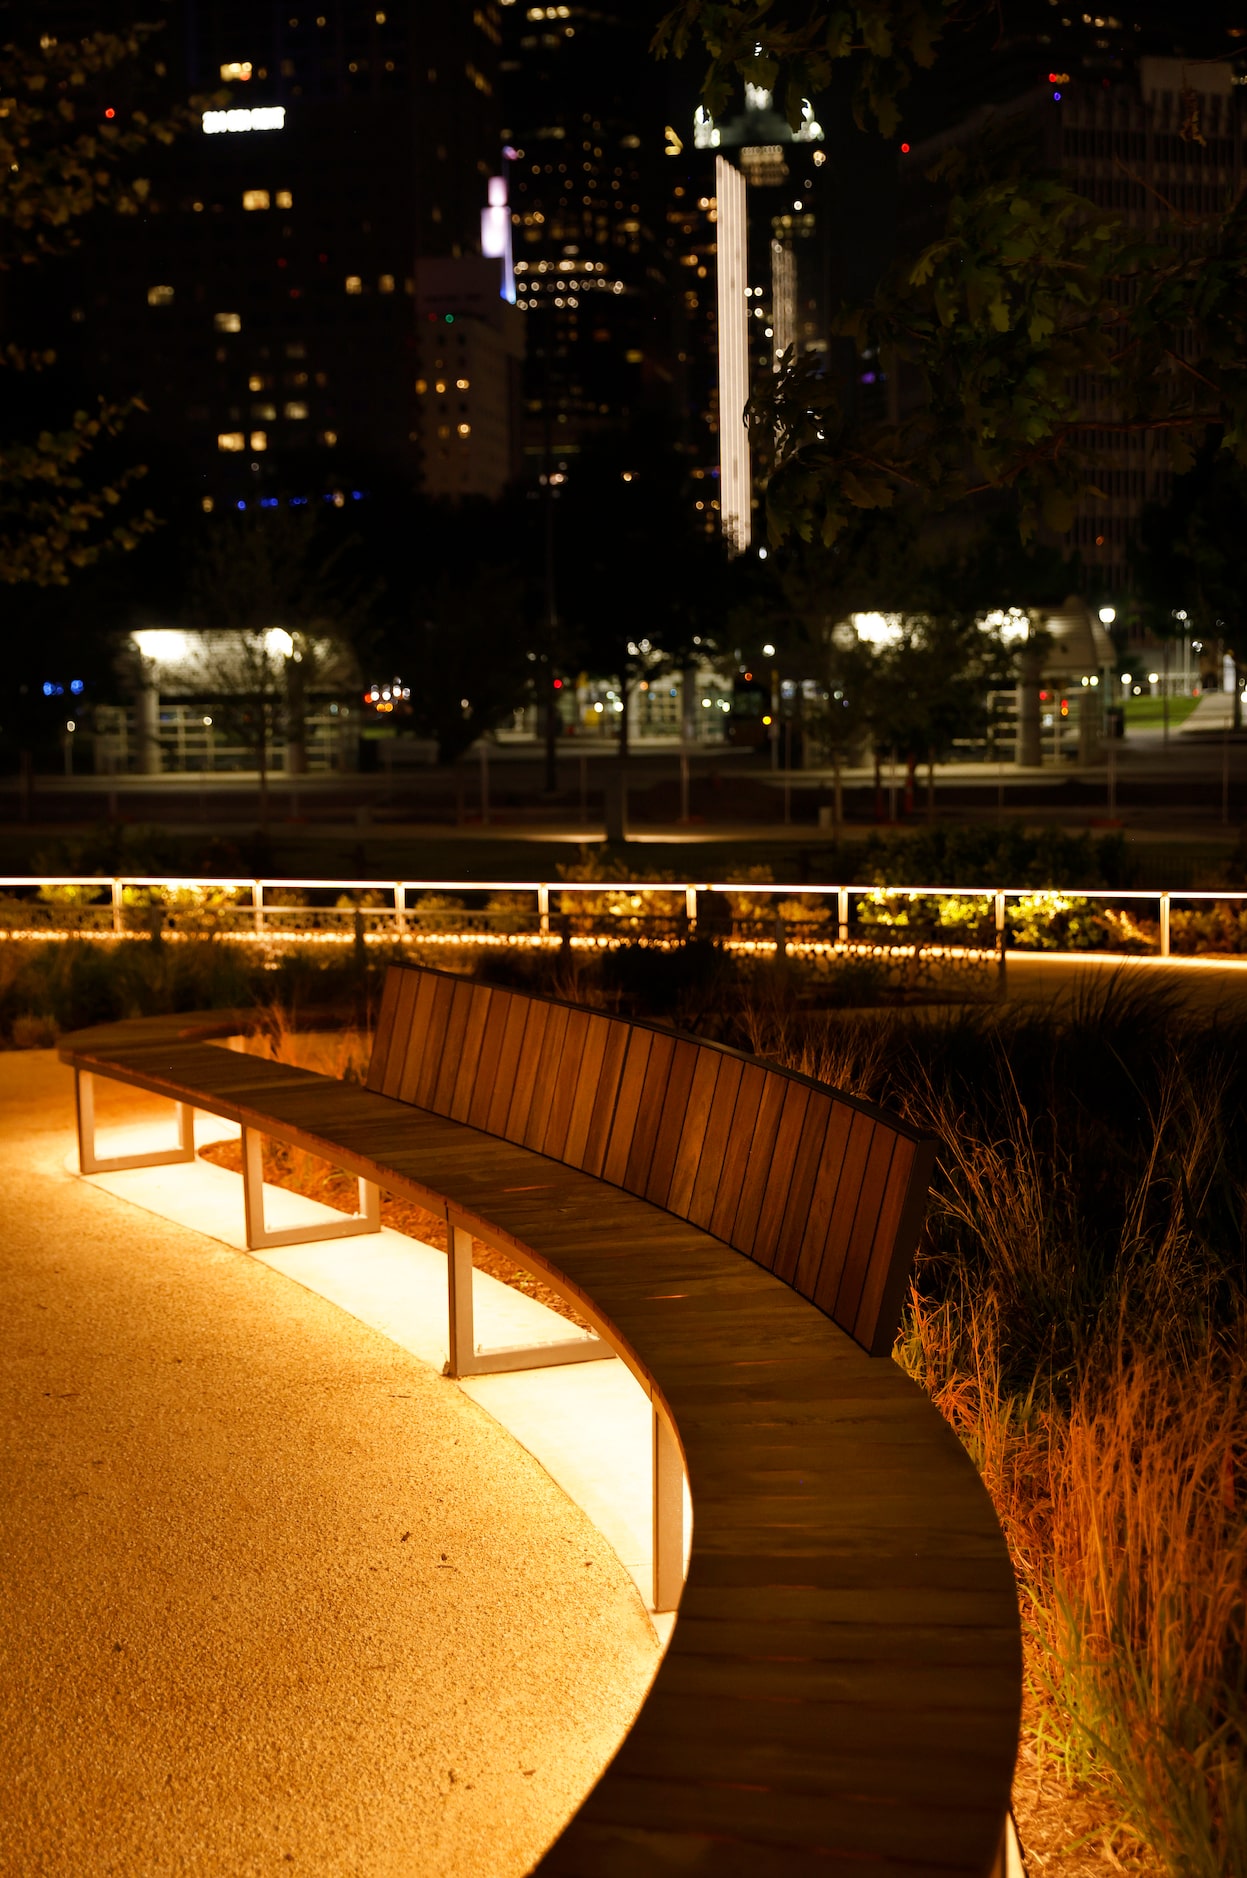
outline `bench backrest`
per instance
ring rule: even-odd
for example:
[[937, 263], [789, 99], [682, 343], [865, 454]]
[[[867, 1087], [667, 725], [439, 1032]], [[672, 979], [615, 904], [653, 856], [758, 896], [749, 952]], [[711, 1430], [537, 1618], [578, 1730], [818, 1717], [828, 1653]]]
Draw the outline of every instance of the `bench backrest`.
[[368, 1078], [369, 1089], [510, 1140], [625, 1189], [704, 1229], [770, 1270], [823, 1310], [872, 1354], [887, 1354], [895, 1336], [922, 1219], [935, 1151], [934, 1139], [864, 1102], [723, 1047], [571, 1005], [422, 968], [392, 967], [387, 975]]

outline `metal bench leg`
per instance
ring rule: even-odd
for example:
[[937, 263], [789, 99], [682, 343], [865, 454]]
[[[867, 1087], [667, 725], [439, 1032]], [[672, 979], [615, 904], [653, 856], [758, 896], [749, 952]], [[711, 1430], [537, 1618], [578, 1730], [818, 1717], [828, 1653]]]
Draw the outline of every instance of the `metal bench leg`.
[[267, 1229], [264, 1216], [262, 1148], [262, 1134], [244, 1126], [241, 1132], [246, 1240], [249, 1251], [375, 1233], [381, 1230], [378, 1185], [358, 1177], [360, 1212], [355, 1215], [340, 1215], [336, 1220], [276, 1230]]
[[680, 1448], [667, 1415], [655, 1406], [653, 1410], [653, 1607], [656, 1612], [672, 1611], [678, 1607], [684, 1583], [683, 1530], [684, 1471]]
[[448, 1254], [449, 1374], [456, 1378], [475, 1373], [473, 1366], [475, 1347], [473, 1304], [473, 1259], [471, 1234], [457, 1225], [450, 1224]]
[[94, 1073], [75, 1068], [75, 1095], [80, 1172], [84, 1175], [189, 1162], [195, 1159], [193, 1122], [194, 1109], [181, 1101], [174, 1104], [178, 1143], [177, 1148], [100, 1159], [95, 1148]]
[[613, 1348], [597, 1336], [580, 1336], [545, 1344], [506, 1347], [489, 1351], [478, 1351], [475, 1346], [472, 1286], [473, 1279], [472, 1232], [448, 1215], [448, 1295], [449, 1357], [445, 1374], [457, 1379], [614, 1358]]
[[989, 1878], [1026, 1878], [1026, 1867], [1011, 1808], [1006, 1815], [1001, 1843]]

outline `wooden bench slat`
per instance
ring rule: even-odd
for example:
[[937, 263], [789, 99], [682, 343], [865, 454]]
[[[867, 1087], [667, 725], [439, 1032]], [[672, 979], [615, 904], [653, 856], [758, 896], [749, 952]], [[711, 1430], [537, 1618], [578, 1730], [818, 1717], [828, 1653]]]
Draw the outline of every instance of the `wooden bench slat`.
[[386, 1066], [392, 1046], [399, 1031], [398, 1012], [404, 992], [406, 975], [387, 971], [383, 987], [381, 1003], [374, 1028], [374, 1042], [369, 1061], [366, 1084], [370, 1090], [384, 1090]]
[[621, 1183], [628, 1191], [643, 1197], [647, 1189], [676, 1050], [676, 1040], [668, 1035], [656, 1034], [651, 1037], [651, 1047], [642, 1083], [640, 1100], [624, 1173]]
[[802, 1121], [801, 1132], [792, 1160], [792, 1171], [788, 1194], [782, 1206], [778, 1230], [770, 1261], [771, 1269], [787, 1283], [796, 1285], [797, 1268], [802, 1242], [815, 1205], [819, 1182], [823, 1169], [823, 1155], [833, 1106], [832, 1099], [817, 1090], [810, 1090]]
[[819, 1167], [812, 1195], [809, 1214], [800, 1238], [792, 1284], [800, 1294], [813, 1301], [824, 1249], [830, 1227], [855, 1111], [832, 1097]]
[[667, 1081], [659, 1115], [653, 1152], [642, 1196], [664, 1208], [669, 1205], [672, 1180], [688, 1114], [689, 1101], [697, 1065], [704, 1053], [695, 1042], [679, 1038], [674, 1043]]
[[876, 1235], [855, 1326], [856, 1339], [873, 1355], [885, 1355], [890, 1348], [902, 1310], [905, 1292], [925, 1210], [934, 1160], [934, 1147], [896, 1139], [888, 1188], [879, 1211]]
[[558, 1085], [558, 1071], [569, 1019], [569, 1012], [566, 1006], [552, 1006], [548, 1011], [539, 1049], [528, 1115], [521, 1133], [516, 1136], [524, 1145], [539, 1151], [549, 1125], [550, 1110]]
[[431, 1016], [436, 999], [437, 987], [426, 974], [419, 974], [415, 998], [411, 1011], [408, 1033], [399, 1069], [398, 1081], [392, 1092], [400, 1101], [414, 1103], [421, 1077]]
[[438, 1082], [442, 1072], [444, 1048], [459, 985], [450, 979], [436, 985], [423, 1036], [415, 1038], [420, 1051], [420, 1064], [413, 1090], [413, 1101], [421, 1107], [435, 1109]]
[[462, 1122], [468, 1121], [492, 998], [492, 988], [481, 985], [472, 985], [463, 1040], [447, 1112], [452, 1119]]
[[751, 1256], [768, 1269], [773, 1269], [786, 1212], [797, 1176], [797, 1155], [807, 1111], [816, 1094], [800, 1083], [790, 1081], [782, 1086], [782, 1105], [750, 1247]]
[[527, 1007], [522, 1042], [514, 1068], [511, 1098], [502, 1132], [507, 1139], [518, 1144], [522, 1141], [532, 1103], [542, 1044], [550, 1014], [550, 1007], [533, 1000], [524, 1000]]
[[789, 1097], [795, 1095], [803, 1107], [807, 1091], [802, 1087], [774, 1074], [767, 1074], [747, 1160], [736, 1217], [728, 1237], [731, 1243], [751, 1257], [756, 1256], [757, 1237], [763, 1220], [763, 1204], [768, 1184], [775, 1172], [779, 1148], [780, 1123]]
[[881, 1210], [886, 1195], [889, 1172], [896, 1143], [896, 1135], [875, 1124], [848, 1242], [833, 1315], [851, 1331], [856, 1323]]
[[746, 1172], [753, 1147], [759, 1112], [767, 1085], [767, 1073], [760, 1065], [748, 1064], [743, 1067], [731, 1122], [718, 1172], [715, 1197], [710, 1219], [710, 1230], [726, 1241], [730, 1241]]
[[582, 1010], [571, 1010], [568, 1015], [560, 1052], [554, 1073], [553, 1086], [544, 1129], [539, 1140], [534, 1143], [539, 1151], [561, 1161], [567, 1159], [566, 1149], [573, 1107], [579, 1087], [580, 1071], [589, 1030], [589, 1012]]
[[529, 1000], [517, 995], [510, 998], [506, 1012], [504, 1032], [500, 1047], [494, 1084], [490, 1090], [487, 1127], [489, 1133], [505, 1137], [518, 1066], [529, 1019]]
[[721, 1060], [709, 1110], [687, 1216], [696, 1224], [710, 1231], [718, 1190], [718, 1185], [738, 1097], [744, 1065], [738, 1058], [724, 1056]]
[[874, 1120], [859, 1111], [851, 1115], [848, 1139], [844, 1151], [827, 1233], [811, 1296], [814, 1302], [829, 1315], [833, 1315], [847, 1256], [860, 1193], [875, 1132]]
[[678, 1135], [666, 1200], [661, 1203], [680, 1216], [692, 1218], [693, 1192], [702, 1154], [720, 1066], [725, 1059], [717, 1052], [697, 1046], [693, 1074]]
[[455, 986], [449, 1003], [445, 1030], [438, 1053], [436, 1073], [427, 1105], [439, 1113], [449, 1115], [453, 1109], [454, 1094], [461, 1068], [470, 1007], [473, 1001], [474, 985], [465, 979]]
[[491, 1107], [500, 1072], [500, 1063], [513, 997], [510, 991], [495, 987], [492, 991], [476, 1072], [467, 1119], [471, 1126], [488, 1129]]
[[395, 1033], [383, 1069], [378, 1091], [394, 1099], [399, 1097], [414, 1013], [420, 989], [419, 982], [412, 974], [386, 974], [399, 979], [399, 990], [394, 1019]]
[[590, 1131], [602, 1080], [605, 1054], [610, 1030], [608, 1020], [599, 1014], [586, 1012], [583, 1045], [574, 1081], [569, 1080], [570, 1106], [562, 1159], [576, 1168], [585, 1168]]
[[623, 1186], [634, 1133], [641, 1107], [650, 1052], [654, 1042], [653, 1032], [624, 1028], [625, 1051], [609, 1139], [601, 1170], [602, 1177], [617, 1186]]

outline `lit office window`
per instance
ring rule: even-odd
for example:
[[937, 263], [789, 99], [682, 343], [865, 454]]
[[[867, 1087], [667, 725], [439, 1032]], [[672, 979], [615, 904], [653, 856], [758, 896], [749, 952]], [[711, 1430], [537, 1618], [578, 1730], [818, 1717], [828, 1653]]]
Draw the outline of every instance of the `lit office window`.
[[395, 288], [395, 277], [391, 274], [383, 274], [379, 276], [378, 287], [379, 292], [386, 294], [392, 293]]
[[469, 423], [463, 422], [457, 426], [458, 435], [462, 438], [468, 437], [471, 431], [471, 427]]
[[217, 438], [218, 450], [225, 452], [242, 452], [246, 446], [244, 433], [235, 431], [219, 433]]
[[242, 199], [242, 207], [246, 211], [268, 210], [271, 205], [270, 191], [263, 189], [250, 189], [243, 192]]
[[228, 333], [236, 333], [241, 331], [241, 319], [239, 314], [235, 312], [219, 312], [214, 315], [214, 328], [217, 332]]
[[277, 415], [275, 406], [271, 403], [258, 403], [252, 406], [252, 418], [266, 421], [274, 421]]
[[264, 430], [253, 430], [250, 435], [250, 449], [255, 452], [261, 452], [266, 450], [268, 441], [267, 434]]
[[248, 82], [252, 76], [252, 65], [249, 61], [221, 63], [220, 70], [220, 78], [226, 82]]
[[462, 391], [467, 391], [470, 387], [470, 383], [469, 379], [465, 377], [461, 377], [456, 380], [456, 388]]
[[337, 433], [331, 430], [325, 430], [319, 434], [319, 442], [326, 447], [332, 447], [336, 446], [338, 440]]
[[283, 414], [287, 420], [296, 421], [306, 420], [309, 414], [307, 403], [299, 401], [287, 401], [283, 408]]
[[291, 209], [293, 205], [293, 196], [291, 190], [277, 190], [275, 197], [275, 206], [280, 209]]
[[358, 295], [362, 293], [362, 280], [360, 276], [347, 276], [344, 283], [346, 294], [351, 295]]
[[170, 285], [155, 285], [148, 288], [147, 293], [147, 303], [152, 306], [161, 306], [171, 304], [175, 298], [174, 288]]

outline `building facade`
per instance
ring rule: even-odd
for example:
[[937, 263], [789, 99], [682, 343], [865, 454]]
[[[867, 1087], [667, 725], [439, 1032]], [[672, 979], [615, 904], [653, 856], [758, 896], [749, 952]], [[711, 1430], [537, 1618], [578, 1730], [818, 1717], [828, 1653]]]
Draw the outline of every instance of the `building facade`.
[[[937, 233], [925, 174], [933, 159], [952, 144], [968, 142], [993, 124], [1030, 144], [1036, 164], [1146, 237], [1186, 224], [1192, 244], [1200, 240], [1200, 222], [1226, 209], [1247, 182], [1247, 113], [1244, 109], [1244, 61], [1236, 32], [1227, 35], [1214, 7], [1177, 18], [1171, 9], [1135, 5], [1121, 17], [1076, 13], [1045, 5], [1018, 8], [1011, 35], [942, 63], [917, 100], [912, 146], [900, 154], [900, 241], [912, 253]], [[1103, 382], [1086, 380], [1075, 387], [1085, 410], [1105, 423], [1093, 436], [1101, 495], [1083, 498], [1061, 546], [1080, 555], [1089, 587], [1107, 596], [1124, 593], [1131, 583], [1131, 550], [1145, 506], [1166, 500], [1173, 480], [1165, 440], [1154, 433], [1128, 433], [1112, 427], [1119, 415]], [[892, 388], [892, 416], [903, 415], [908, 390], [903, 379]]]
[[672, 324], [668, 304], [664, 106], [659, 74], [647, 51], [651, 22], [631, 8], [576, 4], [525, 6], [516, 0], [503, 8], [500, 76], [509, 167], [517, 304], [525, 315], [527, 339], [524, 403], [524, 452], [530, 475], [565, 472], [568, 459], [595, 441], [624, 433], [640, 411], [670, 413], [674, 403]]
[[500, 165], [497, 71], [501, 35], [497, 0], [461, 8], [342, 0], [331, 9], [259, 8], [237, 0], [181, 0], [169, 29], [171, 94], [223, 94], [223, 102], [158, 160], [146, 214], [114, 226], [84, 250], [77, 345], [102, 390], [144, 402], [133, 431], [184, 462], [204, 508], [311, 499], [377, 474], [411, 480], [435, 494], [496, 494], [514, 472], [513, 399], [500, 393], [488, 338], [505, 320], [481, 320], [480, 370], [466, 372], [467, 431], [450, 430], [460, 461], [445, 463], [440, 413], [417, 388], [427, 348], [416, 283], [421, 263], [479, 258], [483, 212]]

